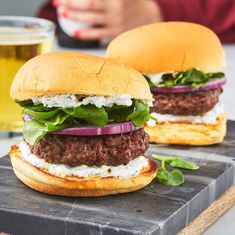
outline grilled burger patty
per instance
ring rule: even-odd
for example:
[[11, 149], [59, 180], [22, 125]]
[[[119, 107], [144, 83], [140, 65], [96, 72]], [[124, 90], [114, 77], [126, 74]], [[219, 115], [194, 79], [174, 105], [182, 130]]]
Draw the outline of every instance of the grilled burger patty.
[[213, 90], [198, 91], [194, 92], [176, 93], [159, 93], [153, 94], [153, 96], [155, 100], [152, 109], [151, 107], [151, 112], [154, 112], [162, 114], [183, 115], [193, 115], [191, 116], [201, 115], [208, 112], [209, 111], [214, 107], [219, 100], [219, 96], [222, 92], [222, 88], [218, 88]]
[[100, 136], [75, 136], [59, 135], [49, 134], [44, 137], [37, 143], [30, 147], [32, 153], [39, 157], [44, 159], [48, 163], [60, 164], [64, 164], [73, 167], [82, 165], [93, 166], [100, 166], [104, 165], [117, 166], [122, 164], [126, 164], [130, 161], [144, 154], [147, 149], [149, 145], [149, 137], [147, 133], [146, 134], [142, 128], [138, 130], [133, 132], [123, 134]]

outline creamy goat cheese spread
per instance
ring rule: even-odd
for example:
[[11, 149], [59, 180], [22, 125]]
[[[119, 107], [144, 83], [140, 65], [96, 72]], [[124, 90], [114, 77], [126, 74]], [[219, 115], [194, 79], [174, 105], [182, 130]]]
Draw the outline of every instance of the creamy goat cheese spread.
[[160, 73], [152, 74], [146, 74], [150, 79], [151, 82], [155, 84], [157, 84], [161, 82], [162, 80], [162, 75], [169, 73], [176, 73], [173, 71], [169, 71]]
[[132, 100], [131, 96], [127, 94], [123, 94], [119, 96], [114, 97], [94, 96], [90, 96], [83, 98], [80, 102], [77, 98], [76, 95], [66, 94], [64, 95], [48, 96], [37, 97], [35, 97], [31, 100], [33, 100], [34, 104], [38, 104], [42, 103], [45, 106], [50, 108], [53, 107], [59, 107], [63, 108], [78, 107], [78, 106], [92, 104], [99, 108], [103, 107], [101, 106], [111, 107], [115, 104], [120, 105], [131, 106], [132, 104]]
[[[32, 100], [35, 105], [39, 104], [43, 104], [43, 106], [51, 108], [54, 107], [66, 108], [77, 107], [82, 105], [86, 105], [90, 104], [94, 105], [99, 108], [103, 106], [107, 107], [111, 107], [115, 104], [118, 105], [131, 106], [132, 104], [132, 98], [131, 96], [127, 94], [123, 94], [119, 96], [113, 97], [95, 96], [91, 96], [85, 97], [81, 100], [79, 101], [76, 95], [68, 94], [63, 94], [65, 95], [47, 96], [36, 97], [32, 98]], [[153, 105], [152, 104], [152, 101], [142, 101], [145, 103], [149, 106]]]
[[130, 161], [127, 165], [113, 166], [106, 166], [104, 165], [100, 167], [89, 167], [85, 165], [74, 167], [70, 167], [63, 164], [54, 164], [48, 163], [44, 160], [31, 153], [29, 146], [24, 142], [19, 143], [19, 148], [22, 154], [22, 158], [27, 162], [28, 162], [34, 166], [39, 168], [46, 169], [50, 173], [61, 177], [74, 175], [80, 177], [111, 177], [109, 176], [118, 177], [121, 179], [126, 179], [131, 178], [136, 176], [140, 173], [142, 169], [148, 165], [148, 160], [144, 156], [140, 156], [135, 159]]
[[213, 109], [206, 113], [200, 116], [179, 116], [167, 114], [161, 114], [153, 112], [149, 115], [157, 119], [157, 122], [151, 118], [149, 120], [147, 123], [148, 126], [151, 127], [155, 126], [158, 121], [159, 122], [168, 122], [166, 121], [173, 122], [184, 122], [199, 123], [212, 124], [216, 124], [217, 118], [218, 117], [223, 114], [224, 114], [224, 107], [222, 103], [220, 102], [216, 104]]

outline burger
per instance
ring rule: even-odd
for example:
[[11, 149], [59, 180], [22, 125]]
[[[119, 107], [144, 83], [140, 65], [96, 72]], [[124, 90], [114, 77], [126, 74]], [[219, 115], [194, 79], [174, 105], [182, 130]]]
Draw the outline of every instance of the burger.
[[12, 164], [15, 174], [23, 183], [36, 190], [45, 193], [57, 195], [89, 197], [100, 196], [134, 191], [148, 185], [156, 175], [157, 164], [143, 156], [149, 145], [149, 135], [140, 127], [148, 120], [149, 112], [149, 105], [153, 99], [148, 84], [143, 76], [135, 70], [103, 58], [74, 52], [55, 52], [38, 56], [23, 65], [14, 78], [11, 88], [11, 97], [24, 108], [22, 113], [24, 122], [23, 133], [23, 141], [18, 145], [11, 146], [10, 155]]
[[225, 75], [222, 71], [225, 66], [225, 60], [224, 51], [220, 42], [216, 34], [209, 29], [199, 24], [180, 22], [167, 22], [148, 25], [137, 28], [124, 33], [113, 40], [108, 47], [107, 52], [108, 57], [132, 67], [141, 72], [146, 78], [150, 86], [155, 100], [150, 112], [150, 119], [145, 126], [145, 130], [150, 136], [150, 141], [163, 144], [196, 145], [195, 146], [216, 144], [222, 142], [226, 132], [226, 115], [222, 104], [219, 99], [222, 92], [222, 87], [226, 81]]

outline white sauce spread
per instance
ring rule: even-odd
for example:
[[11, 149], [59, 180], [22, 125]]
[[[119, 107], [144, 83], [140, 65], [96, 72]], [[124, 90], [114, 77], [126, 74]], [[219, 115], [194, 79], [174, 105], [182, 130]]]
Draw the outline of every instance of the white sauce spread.
[[160, 73], [152, 74], [147, 74], [147, 75], [150, 79], [152, 83], [157, 84], [161, 82], [162, 81], [161, 77], [162, 79], [162, 75], [169, 73], [176, 73], [173, 71], [169, 71]]
[[123, 94], [119, 96], [114, 97], [94, 96], [90, 96], [83, 98], [80, 102], [77, 98], [76, 95], [66, 94], [63, 95], [49, 96], [36, 97], [32, 98], [34, 104], [38, 104], [42, 103], [45, 106], [50, 108], [53, 107], [59, 107], [63, 108], [78, 107], [78, 106], [92, 104], [99, 108], [103, 107], [101, 106], [111, 107], [115, 104], [120, 105], [131, 106], [132, 104], [131, 96], [127, 94]]
[[[224, 114], [224, 109], [223, 104], [219, 102], [219, 103], [216, 104], [213, 109], [206, 113], [200, 116], [179, 116], [167, 114], [151, 113], [150, 115], [158, 120], [157, 122], [165, 122], [169, 121], [170, 122], [184, 122], [199, 123], [212, 124], [216, 124], [217, 117], [218, 117], [223, 114]], [[156, 125], [156, 121], [152, 119], [148, 119], [150, 120], [146, 124], [150, 127], [152, 127]]]
[[92, 166], [94, 167], [89, 167], [85, 165], [74, 167], [70, 167], [63, 164], [54, 164], [48, 163], [43, 159], [39, 158], [30, 152], [30, 148], [25, 142], [21, 142], [19, 145], [20, 150], [22, 154], [22, 158], [36, 167], [45, 169], [50, 173], [61, 177], [74, 175], [80, 177], [109, 177], [111, 176], [118, 177], [121, 179], [126, 179], [134, 177], [138, 175], [144, 167], [148, 165], [148, 159], [142, 156], [130, 161], [127, 165], [113, 166], [106, 166], [104, 165], [100, 167]]

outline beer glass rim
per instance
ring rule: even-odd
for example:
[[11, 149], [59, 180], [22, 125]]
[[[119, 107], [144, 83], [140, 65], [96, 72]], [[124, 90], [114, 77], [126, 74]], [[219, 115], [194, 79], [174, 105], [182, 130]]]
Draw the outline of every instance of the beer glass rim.
[[[17, 39], [15, 39], [15, 42], [22, 41], [20, 40], [30, 41], [30, 38], [33, 38], [33, 42], [37, 38], [40, 42], [40, 38], [44, 37], [44, 39], [49, 39], [53, 38], [55, 30], [55, 24], [52, 22], [48, 20], [40, 18], [23, 16], [0, 16], [0, 44], [5, 42], [7, 44], [12, 42], [9, 42], [5, 38], [10, 39], [10, 41], [11, 41], [11, 37], [17, 36]], [[11, 30], [11, 28], [13, 29], [15, 30]]]

